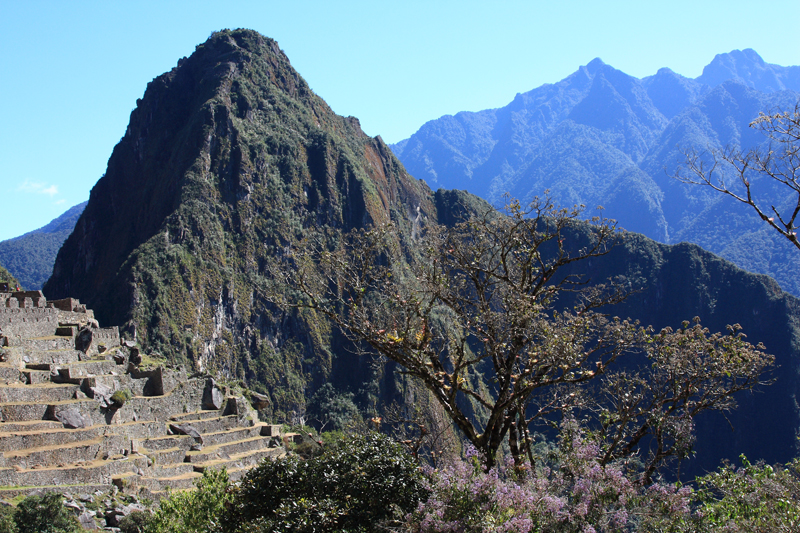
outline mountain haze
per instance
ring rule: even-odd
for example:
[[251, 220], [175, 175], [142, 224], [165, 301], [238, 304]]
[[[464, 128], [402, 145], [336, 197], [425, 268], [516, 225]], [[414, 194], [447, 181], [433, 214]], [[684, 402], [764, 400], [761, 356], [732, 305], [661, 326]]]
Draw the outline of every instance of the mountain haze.
[[[354, 395], [361, 408], [372, 409], [403, 398], [404, 378], [389, 365], [382, 368], [355, 354], [340, 332], [311, 310], [281, 311], [268, 303], [265, 293], [270, 284], [269, 259], [284, 254], [290, 244], [313, 243], [332, 245], [348, 230], [392, 220], [400, 249], [411, 258], [414, 231], [429, 220], [451, 224], [460, 217], [485, 211], [489, 205], [469, 193], [431, 189], [420, 178], [431, 179], [431, 174], [410, 175], [380, 138], [365, 136], [355, 118], [337, 116], [291, 66], [275, 41], [248, 30], [218, 31], [169, 72], [153, 80], [131, 114], [130, 125], [110, 157], [107, 171], [94, 187], [85, 210], [56, 258], [53, 275], [43, 289], [49, 298], [76, 297], [93, 309], [101, 323], [122, 325], [126, 336], [198, 371], [217, 370], [232, 379], [241, 379], [270, 398], [272, 417], [303, 411], [307, 399], [325, 382]], [[631, 233], [612, 255], [585, 263], [581, 272], [595, 281], [622, 275], [636, 292], [615, 311], [661, 328], [699, 315], [715, 332], [740, 321], [751, 342], [763, 341], [782, 365], [778, 382], [763, 394], [742, 396], [742, 410], [733, 415], [735, 434], [721, 417], [700, 421], [697, 469], [715, 469], [721, 457], [735, 458], [740, 452], [778, 462], [794, 456], [798, 418], [798, 302], [767, 277], [750, 274], [692, 245], [667, 246]], [[531, 154], [553, 166], [579, 170], [579, 161], [568, 157], [574, 151], [590, 152], [620, 174], [607, 188], [640, 199], [638, 207], [662, 213], [666, 232], [670, 229], [659, 195], [649, 189], [652, 178], [630, 161], [646, 161], [652, 145], [671, 124], [642, 83], [596, 60], [562, 82], [518, 97], [508, 108], [454, 116], [425, 125], [442, 150], [432, 152], [464, 181], [490, 174], [490, 169], [507, 170], [512, 160], [534, 174], [544, 171], [530, 165]], [[580, 103], [588, 97], [613, 102], [617, 114], [596, 115]], [[665, 83], [686, 84], [686, 98], [698, 100], [691, 83], [665, 72]], [[576, 178], [562, 189], [576, 196], [587, 187]], [[425, 154], [420, 138], [404, 148]], [[585, 167], [585, 180], [594, 175]]]
[[[766, 63], [751, 49], [716, 56], [698, 79], [688, 79], [663, 67], [654, 75], [638, 80], [596, 59], [563, 80], [520, 94], [503, 108], [445, 116], [427, 123], [408, 139], [392, 147], [410, 173], [435, 187], [466, 189], [500, 206], [505, 193], [525, 201], [548, 190], [557, 203], [605, 207], [604, 215], [617, 220], [625, 228], [666, 243], [694, 242], [737, 263], [743, 268], [775, 277], [784, 289], [800, 296], [800, 281], [793, 273], [792, 248], [752, 217], [747, 208], [708, 190], [679, 183], [669, 177], [684, 159], [684, 148], [715, 149], [731, 146], [745, 150], [765, 143], [764, 137], [747, 126], [762, 111], [793, 108], [800, 96], [800, 67], [783, 67]], [[763, 202], [779, 205], [787, 201], [782, 191], [770, 184], [759, 184]]]

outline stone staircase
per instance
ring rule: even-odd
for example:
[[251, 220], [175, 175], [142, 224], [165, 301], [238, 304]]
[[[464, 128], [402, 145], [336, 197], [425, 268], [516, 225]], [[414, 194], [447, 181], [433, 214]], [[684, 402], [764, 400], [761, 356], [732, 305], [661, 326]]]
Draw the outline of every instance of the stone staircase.
[[38, 490], [89, 494], [112, 490], [156, 500], [169, 489], [189, 489], [206, 468], [225, 468], [234, 481], [262, 459], [284, 455], [279, 427], [259, 422], [257, 414], [243, 393], [220, 387], [211, 377], [189, 377], [184, 370], [159, 366], [143, 367], [138, 349], [132, 342], [120, 342], [117, 328], [99, 328], [91, 312], [74, 299], [48, 302], [40, 292], [0, 293], [0, 499], [6, 500]]

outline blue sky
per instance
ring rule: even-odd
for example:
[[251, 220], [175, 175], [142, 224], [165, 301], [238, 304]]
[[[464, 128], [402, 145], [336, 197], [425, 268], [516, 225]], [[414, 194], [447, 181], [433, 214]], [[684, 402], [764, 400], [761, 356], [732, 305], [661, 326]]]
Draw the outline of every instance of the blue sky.
[[358, 116], [365, 132], [393, 143], [408, 137], [425, 122], [445, 114], [504, 106], [518, 93], [558, 81], [596, 57], [629, 74], [642, 78], [665, 66], [688, 77], [697, 77], [717, 53], [753, 47], [768, 63], [800, 65], [800, 34], [793, 27], [800, 18], [800, 1], [605, 1], [425, 1], [347, 2], [296, 0], [239, 2], [205, 1], [69, 2], [0, 0], [0, 178], [4, 199], [0, 213], [0, 241], [43, 226], [71, 206], [87, 199], [91, 188], [104, 171], [112, 149], [124, 133], [131, 111], [150, 80], [175, 66], [179, 58], [188, 55], [216, 29], [249, 27], [277, 40], [297, 70], [338, 114]]

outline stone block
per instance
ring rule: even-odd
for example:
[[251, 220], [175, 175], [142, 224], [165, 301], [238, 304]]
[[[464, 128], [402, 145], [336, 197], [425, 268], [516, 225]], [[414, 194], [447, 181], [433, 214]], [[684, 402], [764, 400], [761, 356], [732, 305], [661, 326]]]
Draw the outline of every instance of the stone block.
[[269, 437], [280, 437], [282, 432], [282, 425], [265, 424], [260, 426], [261, 430], [261, 435]]

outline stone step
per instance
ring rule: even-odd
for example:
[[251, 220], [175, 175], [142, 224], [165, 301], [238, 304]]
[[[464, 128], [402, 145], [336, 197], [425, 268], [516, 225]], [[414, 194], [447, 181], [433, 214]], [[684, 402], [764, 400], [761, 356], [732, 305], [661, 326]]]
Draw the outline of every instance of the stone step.
[[50, 371], [57, 371], [57, 376], [54, 381], [78, 383], [85, 378], [114, 375], [119, 376], [124, 373], [124, 369], [118, 365], [112, 360], [86, 360], [67, 364], [57, 365], [51, 365]]
[[25, 369], [20, 372], [22, 376], [21, 381], [29, 385], [34, 385], [53, 382], [51, 380], [51, 374], [50, 370], [39, 370]]
[[142, 421], [140, 420], [105, 426], [107, 434], [114, 435], [123, 436], [135, 442], [135, 446], [140, 447], [142, 442], [147, 439], [166, 434], [166, 424], [162, 421]]
[[187, 450], [176, 445], [175, 447], [143, 452], [155, 465], [165, 465], [186, 462], [186, 456]]
[[21, 381], [22, 377], [21, 376], [19, 367], [15, 365], [5, 364], [0, 363], [0, 382], [15, 383]]
[[229, 442], [242, 440], [255, 437], [261, 437], [261, 426], [251, 426], [249, 427], [235, 427], [227, 430], [210, 433], [206, 433], [202, 434], [203, 442], [203, 446], [211, 446], [228, 443]]
[[10, 385], [0, 385], [0, 403], [22, 402], [37, 403], [46, 403], [57, 402], [65, 400], [74, 399], [75, 393], [78, 389], [78, 385], [68, 384], [59, 384], [43, 383], [45, 384], [31, 385], [20, 384]]
[[141, 441], [141, 445], [144, 450], [151, 451], [158, 451], [177, 447], [182, 449], [187, 452], [196, 441], [191, 436], [185, 435], [163, 435]]
[[193, 488], [196, 481], [203, 474], [193, 471], [171, 476], [156, 477], [148, 476], [127, 476], [123, 482], [126, 491], [129, 490], [138, 492], [142, 489], [146, 489], [152, 492], [159, 492], [164, 491], [168, 487], [172, 490], [180, 490]]
[[90, 440], [73, 442], [4, 452], [0, 461], [0, 466], [19, 466], [23, 468], [33, 468], [38, 465], [42, 466], [51, 465], [72, 465], [81, 462], [90, 462], [102, 457], [104, 448], [115, 445], [110, 439], [100, 436]]
[[211, 446], [205, 446], [199, 451], [191, 451], [186, 452], [186, 461], [193, 463], [201, 463], [218, 459], [228, 459], [230, 456], [248, 451], [267, 448], [269, 444], [269, 439], [258, 436]]
[[158, 464], [153, 464], [149, 469], [145, 470], [147, 477], [173, 477], [196, 471], [195, 464], [184, 462], [179, 462], [177, 463], [171, 463], [162, 465]]
[[256, 466], [264, 459], [274, 459], [285, 455], [285, 449], [277, 447], [275, 448], [269, 448], [252, 450], [232, 455], [226, 459], [216, 459], [203, 462], [191, 463], [195, 471], [202, 473], [205, 469], [210, 468], [220, 469], [224, 466], [229, 473], [240, 470], [245, 472], [250, 469]]
[[83, 352], [72, 349], [67, 350], [34, 350], [27, 352], [23, 358], [23, 362], [27, 368], [37, 370], [51, 370], [50, 365], [63, 365], [78, 362], [88, 358]]
[[58, 402], [40, 403], [18, 402], [6, 402], [0, 403], [0, 416], [4, 422], [20, 422], [28, 420], [56, 420], [56, 414], [62, 410], [73, 409], [77, 409], [86, 416], [92, 418], [92, 425], [98, 424], [103, 421], [103, 413], [100, 413], [97, 408], [97, 400], [85, 399], [83, 400], [65, 400]]
[[146, 457], [97, 460], [81, 464], [62, 467], [55, 466], [35, 469], [25, 469], [18, 467], [0, 468], [0, 486], [36, 486], [59, 485], [94, 484], [111, 484], [111, 479], [113, 475], [139, 468], [146, 467]]
[[[190, 425], [196, 429], [199, 433], [203, 434], [224, 431], [241, 425], [240, 421], [236, 415], [223, 416], [211, 417], [200, 419], [182, 418], [173, 422], [176, 424], [183, 424]], [[220, 411], [212, 411], [219, 415]]]
[[[96, 426], [80, 429], [66, 429], [59, 423], [57, 428], [43, 429], [37, 429], [26, 431], [0, 432], [0, 452], [12, 452], [46, 446], [91, 440], [104, 435], [106, 431], [106, 426]], [[0, 430], [4, 429], [1, 423]]]
[[200, 420], [220, 418], [223, 413], [219, 410], [200, 410], [202, 411], [197, 411], [172, 415], [169, 418], [177, 423], [182, 424], [187, 420]]
[[75, 342], [73, 338], [62, 336], [47, 336], [43, 337], [27, 338], [23, 340], [23, 345], [27, 352], [42, 352], [62, 350], [75, 350]]
[[110, 484], [77, 484], [73, 485], [53, 485], [39, 486], [17, 487], [0, 487], [0, 500], [8, 501], [19, 496], [27, 496], [33, 493], [41, 493], [58, 492], [56, 493], [70, 492], [74, 494], [91, 494], [99, 490], [104, 492], [110, 489]]
[[73, 429], [64, 428], [62, 424], [56, 421], [42, 421], [41, 424], [28, 426], [12, 423], [0, 424], [0, 452], [2, 452], [89, 440], [102, 436], [113, 438], [123, 444], [122, 448], [134, 453], [140, 446], [141, 440], [157, 435], [163, 435], [165, 428], [164, 422], [149, 421], [133, 422], [110, 426], [103, 424], [95, 425], [87, 428]]
[[0, 422], [0, 432], [6, 434], [16, 432], [45, 431], [56, 429], [63, 429], [63, 424], [57, 421], [47, 420], [34, 420], [30, 421], [10, 422]]

